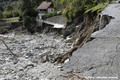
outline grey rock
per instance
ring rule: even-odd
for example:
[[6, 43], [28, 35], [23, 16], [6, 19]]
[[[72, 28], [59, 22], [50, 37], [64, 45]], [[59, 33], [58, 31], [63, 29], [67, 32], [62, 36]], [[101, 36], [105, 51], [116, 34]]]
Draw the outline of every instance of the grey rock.
[[18, 60], [16, 60], [15, 59], [14, 64], [17, 64], [18, 62]]
[[24, 69], [19, 69], [19, 71], [24, 71]]
[[25, 69], [29, 67], [34, 67], [34, 64], [29, 64], [24, 67]]
[[[14, 35], [13, 36], [14, 32], [10, 32], [12, 33], [9, 33], [1, 36], [5, 37], [4, 36], [6, 37], [5, 40], [6, 43], [14, 53], [15, 54], [19, 57], [16, 58], [19, 60], [15, 60], [11, 54], [2, 43], [1, 41], [0, 44], [1, 44], [0, 47], [0, 79], [2, 80], [6, 79], [17, 80], [42, 80], [48, 79], [59, 74], [60, 73], [58, 69], [52, 64], [47, 62], [46, 61], [51, 61], [52, 63], [52, 58], [54, 58], [53, 54], [58, 54], [65, 50], [67, 51], [68, 49], [67, 45], [65, 45], [65, 43], [63, 39], [60, 38], [62, 37], [57, 36], [57, 38], [53, 39], [54, 34], [32, 34], [34, 35], [26, 34], [22, 33], [18, 35]], [[13, 38], [18, 41], [17, 42], [11, 41], [12, 37]], [[42, 58], [46, 63], [41, 63]], [[61, 47], [61, 46], [63, 43], [65, 47]], [[42, 38], [40, 37], [38, 36], [42, 36]], [[40, 48], [40, 49], [38, 48], [39, 46]], [[56, 45], [58, 46], [55, 46]], [[15, 77], [16, 76], [18, 77]]]
[[34, 55], [35, 54], [31, 52], [27, 52], [29, 53], [26, 53], [26, 56], [30, 57]]

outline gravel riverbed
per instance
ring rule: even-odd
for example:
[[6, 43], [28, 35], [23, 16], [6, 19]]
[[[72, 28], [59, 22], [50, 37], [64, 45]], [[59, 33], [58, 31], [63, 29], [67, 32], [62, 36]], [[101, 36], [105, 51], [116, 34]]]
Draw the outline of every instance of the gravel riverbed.
[[[0, 41], [0, 80], [55, 80], [55, 77], [60, 75], [61, 73], [61, 71], [60, 66], [56, 66], [53, 64], [49, 62], [46, 62], [42, 61], [41, 56], [42, 55], [47, 54], [51, 55], [55, 54], [59, 54], [65, 52], [71, 48], [72, 43], [66, 43], [66, 40], [59, 36], [55, 35], [55, 33], [43, 34], [36, 33], [32, 35], [28, 34], [22, 34], [24, 33], [19, 34], [15, 34], [15, 32], [13, 32], [3, 35], [1, 33], [0, 37], [4, 37], [5, 38], [4, 40], [5, 42], [12, 51], [13, 53], [17, 55], [17, 60], [15, 59], [14, 58], [6, 47], [3, 43], [4, 42]], [[47, 59], [45, 56], [44, 59]]]

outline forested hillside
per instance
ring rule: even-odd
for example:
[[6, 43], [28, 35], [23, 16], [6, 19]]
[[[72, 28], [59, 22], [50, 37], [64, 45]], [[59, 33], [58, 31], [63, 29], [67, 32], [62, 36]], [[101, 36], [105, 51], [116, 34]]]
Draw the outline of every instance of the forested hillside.
[[[18, 17], [23, 15], [22, 12], [22, 5], [24, 5], [24, 2], [23, 4], [22, 0], [0, 0], [0, 19], [5, 18]], [[27, 0], [29, 1], [26, 0], [27, 3], [28, 1], [27, 5], [26, 3], [25, 6], [29, 6], [29, 2], [30, 2], [30, 4], [33, 8], [37, 8], [38, 6], [38, 4], [39, 6], [42, 1], [46, 1], [44, 0]], [[46, 0], [47, 1], [52, 1], [50, 0]]]
[[60, 0], [60, 1], [63, 7], [64, 5], [65, 9], [63, 10], [63, 14], [69, 22], [71, 22], [76, 18], [77, 18], [84, 13], [85, 13], [85, 10], [87, 12], [92, 11], [92, 12], [96, 11], [98, 13], [104, 9], [112, 0]]
[[[63, 16], [64, 14], [64, 17], [69, 21], [67, 22], [72, 22], [77, 18], [81, 16], [85, 13], [90, 12], [95, 12], [95, 10], [98, 15], [111, 1], [115, 1], [113, 0], [51, 0], [54, 4], [54, 5], [57, 10], [61, 10], [62, 14]], [[50, 16], [51, 15], [55, 15], [53, 14], [47, 14], [46, 17]]]
[[1, 16], [2, 14], [1, 18], [8, 18], [13, 17], [17, 17], [21, 15], [21, 9], [20, 11], [21, 1], [19, 0], [0, 0], [0, 13], [2, 10], [2, 13]]

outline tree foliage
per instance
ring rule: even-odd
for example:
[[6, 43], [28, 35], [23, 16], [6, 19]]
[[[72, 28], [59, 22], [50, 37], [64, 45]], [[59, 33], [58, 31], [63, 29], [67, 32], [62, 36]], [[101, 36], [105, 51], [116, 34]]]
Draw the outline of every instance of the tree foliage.
[[24, 19], [24, 25], [28, 31], [30, 31], [32, 34], [34, 32], [35, 24], [36, 22], [34, 17], [25, 16]]
[[31, 1], [32, 0], [22, 0], [22, 11], [28, 10], [28, 9], [32, 8]]
[[[63, 14], [69, 22], [71, 22], [77, 17], [83, 14], [84, 14], [85, 11], [94, 7], [98, 5], [99, 4], [105, 5], [104, 4], [104, 3], [108, 3], [114, 0], [60, 0], [61, 5], [64, 6], [65, 9], [63, 10]], [[103, 6], [99, 6], [99, 7], [94, 8], [94, 12], [95, 11], [99, 10], [99, 12], [102, 11], [103, 8], [104, 10]]]
[[20, 12], [21, 6], [21, 0], [1, 0], [0, 3], [1, 1], [0, 5], [0, 9], [3, 13], [3, 17], [5, 18], [14, 17], [14, 16], [17, 17], [21, 15], [21, 10]]
[[1, 4], [0, 5], [0, 10], [3, 11], [4, 10]]
[[3, 14], [1, 10], [0, 11], [0, 21], [3, 17]]
[[7, 6], [7, 11], [12, 11], [13, 9], [14, 8], [10, 5]]
[[[28, 31], [30, 31], [32, 33], [34, 32], [35, 24], [36, 24], [36, 18], [38, 13], [39, 13], [34, 9], [34, 6], [32, 4], [34, 4], [32, 3], [32, 0], [22, 0], [22, 2], [23, 4], [22, 4], [22, 11], [23, 11], [23, 22], [24, 22], [24, 25], [26, 27], [26, 29], [28, 29]], [[28, 3], [29, 3], [29, 4]], [[28, 4], [28, 5], [27, 5]]]

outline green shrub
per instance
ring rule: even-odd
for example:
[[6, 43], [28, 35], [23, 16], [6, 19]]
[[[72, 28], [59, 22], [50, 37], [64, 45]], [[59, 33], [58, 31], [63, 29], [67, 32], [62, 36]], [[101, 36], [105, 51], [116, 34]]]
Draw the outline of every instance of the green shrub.
[[[24, 25], [28, 31], [30, 31], [32, 34], [34, 31], [34, 29], [36, 25], [35, 26], [36, 22], [36, 18], [38, 14], [38, 10], [37, 12], [36, 10], [31, 8], [32, 9], [28, 9], [23, 12], [23, 19]], [[20, 20], [22, 20], [22, 16], [19, 17], [21, 17]]]
[[25, 10], [23, 14], [23, 17], [28, 16], [33, 17], [37, 17], [38, 13], [38, 11], [34, 9], [27, 9], [29, 10]]
[[3, 14], [4, 18], [9, 18], [14, 16], [12, 14], [11, 11], [4, 11]]
[[19, 17], [21, 15], [21, 11], [19, 10], [13, 10], [13, 12], [12, 12], [14, 17]]
[[19, 17], [19, 21], [22, 21], [23, 20], [23, 16], [20, 15]]
[[72, 7], [68, 9], [69, 8], [64, 9], [62, 13], [62, 15], [66, 18], [68, 22], [73, 22], [74, 19], [79, 17], [82, 13], [84, 9], [80, 6], [81, 7]]
[[61, 4], [65, 5], [65, 9], [63, 10], [62, 15], [69, 21], [67, 22], [72, 22], [78, 17], [79, 17], [85, 13], [90, 12], [95, 12], [99, 15], [100, 12], [112, 1], [114, 0], [61, 0]]
[[30, 31], [32, 34], [34, 31], [36, 20], [34, 17], [25, 16], [23, 20], [24, 20], [24, 25], [28, 31]]
[[58, 11], [57, 14], [58, 15], [62, 15], [62, 11]]
[[62, 15], [62, 11], [58, 11], [58, 12], [49, 13], [42, 16], [43, 19], [49, 18], [54, 16], [61, 15]]
[[85, 11], [85, 13], [92, 12], [98, 11], [97, 12], [98, 15], [109, 3], [107, 2], [105, 3], [101, 3], [97, 5], [96, 6], [89, 9]]
[[0, 21], [3, 17], [3, 14], [1, 10], [0, 13]]

